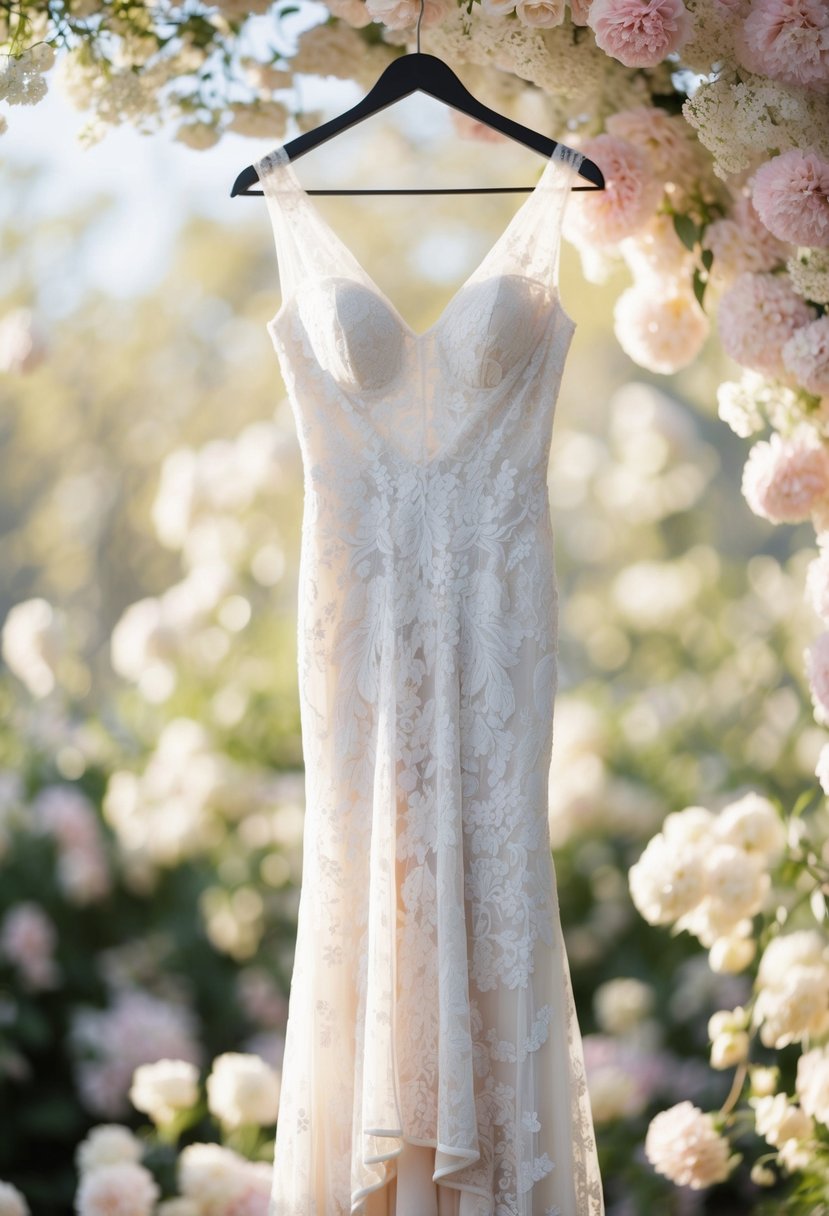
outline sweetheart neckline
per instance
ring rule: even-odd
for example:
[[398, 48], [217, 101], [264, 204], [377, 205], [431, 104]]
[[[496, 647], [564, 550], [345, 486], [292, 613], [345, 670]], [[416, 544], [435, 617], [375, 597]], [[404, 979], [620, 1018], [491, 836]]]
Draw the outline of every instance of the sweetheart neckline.
[[[380, 289], [363, 283], [346, 275], [318, 276], [314, 281], [318, 283], [333, 281], [344, 282], [362, 287], [377, 298], [388, 307], [392, 316], [403, 328], [411, 333], [405, 321]], [[414, 333], [415, 339], [422, 340], [442, 323], [452, 308], [463, 296], [472, 284], [468, 279], [457, 290], [442, 311], [437, 321], [422, 334]], [[274, 334], [280, 322], [291, 306], [298, 301], [299, 291], [294, 291], [283, 300], [277, 312], [266, 324], [268, 331]], [[550, 294], [551, 311], [555, 310], [571, 333], [571, 337], [578, 325], [563, 308], [557, 289]], [[512, 273], [493, 275], [478, 281], [482, 284], [516, 278], [529, 283], [538, 282], [533, 278]], [[540, 285], [549, 291], [545, 284]]]
[[[353, 262], [365, 280], [365, 284], [388, 308], [413, 344], [420, 345], [437, 332], [452, 309], [503, 243], [524, 218], [530, 207], [541, 194], [541, 188], [554, 166], [568, 167], [568, 161], [556, 157], [556, 151], [561, 148], [568, 152], [564, 145], [558, 143], [556, 149], [548, 159], [535, 185], [513, 214], [503, 230], [475, 267], [452, 295], [434, 322], [423, 331], [415, 330], [402, 315], [397, 307], [366, 269], [350, 247], [330, 224], [300, 180], [285, 149], [285, 145], [281, 145], [256, 163], [257, 175], [261, 164], [265, 166], [266, 176], [276, 169], [283, 169], [295, 192], [337, 245]], [[560, 301], [558, 287], [556, 283], [555, 296], [558, 309], [574, 331], [577, 325], [565, 311]], [[283, 312], [285, 301], [269, 324], [274, 325]], [[489, 278], [500, 278], [508, 276], [494, 275]], [[557, 238], [560, 245], [561, 237], [560, 231]]]

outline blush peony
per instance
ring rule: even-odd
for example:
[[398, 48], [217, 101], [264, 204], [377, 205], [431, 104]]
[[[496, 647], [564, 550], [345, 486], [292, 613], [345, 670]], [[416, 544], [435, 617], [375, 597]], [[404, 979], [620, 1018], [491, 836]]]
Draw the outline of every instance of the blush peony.
[[566, 209], [563, 229], [565, 236], [578, 246], [604, 245], [615, 244], [643, 228], [653, 216], [663, 191], [663, 185], [654, 174], [645, 153], [627, 141], [605, 133], [586, 141], [580, 151], [597, 163], [605, 177], [606, 189], [600, 192], [581, 194], [577, 205]]
[[820, 91], [829, 86], [829, 7], [824, 0], [755, 0], [737, 36], [736, 49], [740, 64], [751, 72], [793, 85]]
[[645, 281], [626, 290], [617, 300], [614, 311], [614, 325], [617, 338], [623, 350], [638, 365], [658, 374], [671, 374], [690, 364], [697, 356], [709, 332], [709, 322], [692, 293], [675, 283], [664, 288], [664, 293], [656, 292]]
[[645, 1155], [656, 1171], [680, 1186], [689, 1186], [693, 1189], [704, 1189], [728, 1177], [734, 1161], [730, 1153], [728, 1141], [717, 1132], [712, 1117], [686, 1100], [658, 1114], [651, 1120], [645, 1139]]
[[753, 176], [752, 199], [756, 211], [767, 228], [781, 240], [800, 246], [817, 248], [829, 246], [829, 163], [813, 152], [793, 149], [770, 159]]
[[798, 329], [782, 348], [783, 360], [787, 370], [802, 388], [818, 397], [829, 396], [829, 315], [824, 315], [817, 320]]
[[571, 11], [571, 18], [574, 25], [580, 26], [584, 26], [588, 24], [588, 17], [592, 0], [569, 0]]
[[594, 31], [599, 48], [629, 68], [657, 67], [670, 53], [677, 51], [689, 37], [692, 25], [690, 15], [681, 0], [593, 0], [588, 16], [588, 23]]
[[775, 432], [768, 441], [757, 442], [752, 447], [743, 470], [742, 491], [752, 512], [774, 523], [795, 523], [807, 520], [815, 508], [829, 496], [829, 452], [809, 427], [786, 438]]
[[797, 329], [815, 319], [817, 311], [794, 292], [787, 277], [766, 273], [744, 272], [723, 295], [719, 306], [718, 321], [720, 337], [726, 353], [743, 366], [782, 379], [787, 377], [781, 349]]

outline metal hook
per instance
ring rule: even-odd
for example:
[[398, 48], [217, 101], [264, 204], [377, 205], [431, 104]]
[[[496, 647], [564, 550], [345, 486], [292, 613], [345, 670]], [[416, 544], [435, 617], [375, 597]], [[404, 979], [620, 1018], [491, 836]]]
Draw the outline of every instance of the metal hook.
[[416, 34], [416, 43], [417, 53], [420, 53], [421, 49], [420, 42], [420, 29], [425, 7], [425, 0], [420, 0], [420, 10], [417, 21]]

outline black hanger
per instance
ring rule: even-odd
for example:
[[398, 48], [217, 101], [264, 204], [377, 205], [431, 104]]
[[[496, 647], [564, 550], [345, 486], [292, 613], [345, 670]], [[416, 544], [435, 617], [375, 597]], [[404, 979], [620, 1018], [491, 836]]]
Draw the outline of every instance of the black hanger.
[[[489, 108], [475, 98], [445, 62], [435, 56], [420, 51], [420, 26], [424, 4], [422, 0], [417, 26], [417, 51], [400, 56], [387, 66], [366, 96], [350, 109], [317, 127], [302, 133], [283, 146], [288, 158], [293, 160], [350, 127], [416, 91], [423, 92], [520, 143], [550, 157], [558, 142]], [[308, 195], [463, 194], [529, 192], [535, 187], [498, 187], [419, 189], [309, 189]], [[260, 181], [254, 166], [249, 164], [238, 176], [231, 191], [231, 197], [239, 195], [263, 195], [263, 189], [250, 189]], [[605, 180], [599, 166], [584, 157], [578, 174], [593, 184], [571, 188], [582, 191], [605, 189]]]

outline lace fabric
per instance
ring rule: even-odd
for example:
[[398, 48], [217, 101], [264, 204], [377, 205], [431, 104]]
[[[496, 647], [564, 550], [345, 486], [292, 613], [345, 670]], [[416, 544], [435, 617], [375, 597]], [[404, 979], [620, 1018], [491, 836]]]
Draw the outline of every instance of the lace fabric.
[[574, 326], [557, 296], [561, 216], [582, 157], [560, 146], [501, 236], [425, 333], [415, 332], [317, 211], [281, 147], [256, 163], [274, 229], [282, 304], [269, 326], [297, 426], [305, 473], [298, 631], [298, 671], [306, 781], [303, 869], [269, 1216], [603, 1216], [603, 1200], [581, 1043], [562, 931], [547, 815], [558, 649], [558, 596], [546, 476], [556, 401]]

